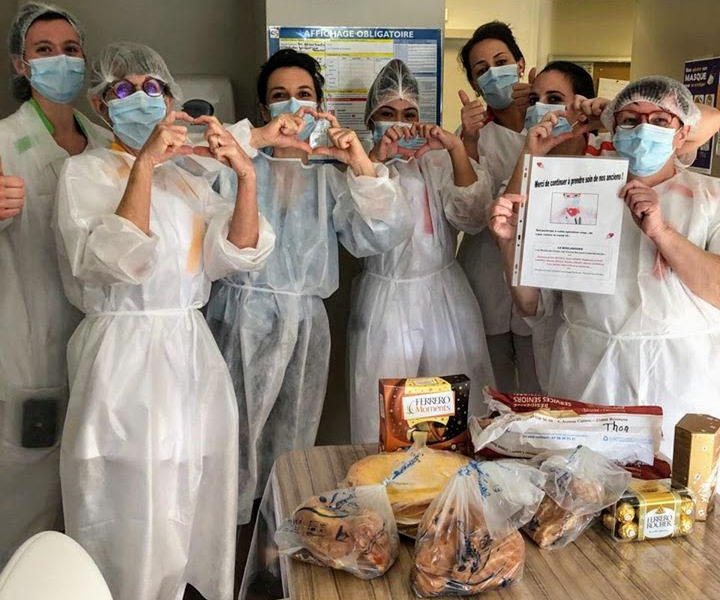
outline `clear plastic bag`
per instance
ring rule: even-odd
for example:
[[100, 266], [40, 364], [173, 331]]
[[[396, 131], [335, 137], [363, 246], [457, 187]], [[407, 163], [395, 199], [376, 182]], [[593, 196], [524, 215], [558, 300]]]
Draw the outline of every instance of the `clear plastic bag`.
[[493, 462], [472, 462], [460, 469], [442, 492], [431, 504], [420, 523], [415, 548], [415, 563], [411, 576], [412, 589], [418, 597], [431, 597], [451, 594], [463, 596], [503, 587], [520, 579], [524, 565], [525, 547], [521, 534], [516, 530], [531, 519], [544, 496], [545, 475], [537, 469], [520, 461], [502, 460]]
[[369, 579], [383, 575], [392, 565], [398, 555], [399, 541], [397, 530], [388, 498], [383, 486], [375, 485], [334, 490], [311, 498], [296, 508], [291, 517], [284, 522], [275, 534], [274, 538], [280, 553], [308, 563], [347, 571], [362, 579]]
[[418, 525], [430, 503], [439, 495], [460, 467], [469, 463], [471, 459], [453, 452], [432, 449], [426, 446], [426, 432], [415, 433], [413, 446], [406, 450], [368, 456], [355, 463], [349, 470], [345, 480], [340, 486], [353, 486], [373, 484], [382, 484], [386, 487], [399, 532], [411, 538], [415, 537]]
[[540, 454], [531, 461], [546, 475], [545, 491], [546, 495], [531, 521], [524, 527], [524, 531], [542, 548], [554, 549], [563, 547], [572, 542], [585, 530], [602, 509], [615, 503], [624, 493], [630, 481], [631, 477], [629, 473], [600, 454], [582, 445], [574, 450]]

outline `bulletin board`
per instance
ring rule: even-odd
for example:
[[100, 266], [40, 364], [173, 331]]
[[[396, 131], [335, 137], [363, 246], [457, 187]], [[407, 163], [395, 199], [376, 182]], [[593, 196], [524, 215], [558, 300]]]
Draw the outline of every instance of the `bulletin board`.
[[364, 141], [369, 140], [370, 135], [363, 121], [367, 93], [377, 74], [387, 62], [394, 58], [399, 58], [405, 62], [418, 80], [420, 95], [420, 121], [441, 123], [442, 43], [442, 31], [438, 29], [359, 27], [296, 27], [268, 26], [268, 56], [282, 48], [291, 48], [311, 55], [320, 63], [326, 82], [325, 89], [326, 109], [335, 115], [343, 126], [354, 129]]
[[[694, 102], [718, 107], [718, 80], [720, 76], [720, 57], [687, 61], [684, 65], [684, 83], [693, 95]], [[713, 153], [714, 146], [718, 143], [716, 135], [698, 149], [696, 161], [691, 166], [696, 170], [703, 173], [710, 174], [712, 169]]]

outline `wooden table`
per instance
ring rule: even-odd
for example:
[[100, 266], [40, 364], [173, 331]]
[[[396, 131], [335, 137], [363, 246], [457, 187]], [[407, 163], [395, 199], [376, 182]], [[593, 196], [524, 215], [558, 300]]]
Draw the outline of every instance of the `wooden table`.
[[[584, 533], [576, 542], [560, 550], [542, 550], [526, 538], [526, 561], [524, 574], [520, 582], [504, 589], [475, 596], [484, 600], [696, 600], [704, 599], [720, 600], [720, 516], [714, 513], [706, 523], [699, 523], [688, 537], [631, 543], [616, 543], [598, 523]], [[345, 572], [313, 566], [285, 558], [280, 563], [291, 600], [415, 600], [409, 584], [409, 576], [413, 561], [413, 546], [410, 540], [404, 540], [397, 560], [385, 576], [367, 581], [359, 579]], [[336, 488], [353, 462], [375, 451], [373, 446], [326, 446], [291, 453], [278, 458], [274, 472], [276, 517], [283, 520], [301, 503], [311, 496]]]

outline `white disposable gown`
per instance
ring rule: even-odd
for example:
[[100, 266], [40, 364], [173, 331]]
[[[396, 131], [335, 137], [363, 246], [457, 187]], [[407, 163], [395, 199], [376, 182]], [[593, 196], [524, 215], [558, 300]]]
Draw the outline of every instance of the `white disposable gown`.
[[[59, 473], [59, 443], [67, 400], [67, 378], [66, 351], [67, 342], [81, 316], [66, 299], [62, 289], [51, 223], [58, 176], [63, 163], [69, 155], [51, 136], [52, 127], [34, 101], [24, 103], [14, 114], [0, 121], [0, 157], [4, 174], [20, 177], [25, 181], [26, 196], [24, 208], [18, 216], [0, 221], [0, 568], [18, 545], [37, 532], [62, 527], [61, 499]], [[56, 441], [50, 447], [28, 448], [22, 446], [23, 405], [29, 399], [46, 399], [54, 401], [57, 414]], [[86, 135], [89, 149], [106, 143], [109, 135], [77, 112], [75, 118]]]
[[354, 283], [353, 302], [348, 330], [349, 342], [348, 362], [353, 443], [378, 442], [379, 427], [378, 380], [382, 378], [466, 374], [471, 380], [470, 414], [482, 414], [482, 386], [494, 384], [480, 310], [466, 277], [455, 258], [458, 230], [475, 233], [484, 227], [487, 207], [493, 199], [490, 178], [486, 170], [474, 163], [478, 181], [466, 188], [454, 185], [452, 165], [447, 151], [437, 150], [427, 153], [417, 160], [391, 162], [390, 169], [397, 172], [400, 184], [407, 194], [414, 220], [413, 237], [387, 252], [365, 259], [363, 272]]
[[[720, 416], [717, 398], [720, 387], [720, 370], [717, 365], [720, 354], [720, 310], [694, 294], [671, 269], [659, 261], [656, 246], [639, 229], [625, 209], [615, 295], [562, 292], [562, 313], [564, 322], [557, 334], [552, 363], [550, 393], [593, 403], [631, 405], [661, 405], [664, 411], [662, 451], [670, 457], [675, 425], [685, 413], [705, 413]], [[672, 178], [656, 186], [665, 220], [677, 231], [699, 247], [720, 255], [720, 183], [717, 179], [681, 170]], [[551, 313], [559, 293], [543, 290], [539, 315]]]
[[[458, 260], [466, 274], [481, 309], [486, 336], [514, 334], [519, 392], [531, 392], [547, 388], [554, 337], [560, 320], [552, 316], [544, 321], [538, 321], [532, 330], [516, 312], [505, 278], [502, 256], [490, 230], [486, 228], [476, 235], [464, 235], [458, 251]], [[485, 160], [492, 179], [494, 197], [502, 193], [514, 170], [525, 143], [525, 133], [516, 132], [492, 121], [479, 131], [478, 148], [479, 157]], [[495, 375], [498, 385], [511, 388], [502, 391], [515, 391], [510, 383], [515, 379], [514, 369], [507, 369], [507, 362], [513, 358], [505, 355], [507, 345], [513, 342], [496, 338], [490, 351], [496, 371]], [[532, 332], [532, 350], [522, 343], [523, 339], [529, 340]]]
[[237, 408], [230, 376], [199, 308], [207, 302], [212, 280], [240, 271], [260, 269], [273, 249], [274, 234], [263, 218], [257, 248], [238, 249], [226, 239], [233, 206], [212, 191], [207, 183], [169, 161], [154, 168], [149, 237], [129, 221], [114, 214], [124, 192], [134, 157], [119, 150], [100, 149], [66, 161], [58, 192], [58, 220], [60, 264], [67, 296], [85, 315], [68, 346], [70, 397], [61, 454], [61, 479], [67, 532], [87, 549], [106, 578], [115, 600], [173, 600], [187, 581], [191, 583], [208, 599], [231, 600], [233, 588], [237, 488]]
[[240, 474], [239, 523], [249, 522], [253, 499], [261, 495], [274, 460], [282, 453], [314, 444], [326, 392], [330, 347], [330, 333], [323, 299], [328, 297], [338, 288], [338, 239], [355, 257], [364, 257], [388, 251], [410, 235], [412, 224], [406, 198], [384, 165], [376, 165], [376, 177], [354, 176], [349, 168], [345, 173], [330, 164], [304, 164], [298, 159], [276, 159], [248, 147], [250, 128], [246, 120], [229, 129], [254, 159], [257, 177], [259, 207], [278, 235], [276, 248], [264, 270], [223, 279], [215, 287], [208, 309], [208, 321], [231, 372], [239, 406], [240, 440]]

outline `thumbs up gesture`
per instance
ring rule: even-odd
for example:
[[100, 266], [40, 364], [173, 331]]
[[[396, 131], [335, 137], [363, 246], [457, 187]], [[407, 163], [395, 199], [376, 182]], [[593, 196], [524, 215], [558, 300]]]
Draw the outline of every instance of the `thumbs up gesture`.
[[25, 185], [23, 179], [17, 177], [4, 175], [1, 158], [0, 160], [0, 221], [2, 221], [19, 215], [25, 202]]
[[477, 138], [478, 132], [485, 126], [488, 121], [488, 116], [486, 108], [483, 102], [479, 99], [471, 100], [467, 93], [463, 90], [459, 90], [458, 94], [462, 104], [461, 114], [462, 128], [462, 136], [463, 140], [473, 139]]
[[528, 83], [520, 82], [513, 85], [513, 91], [512, 95], [513, 103], [516, 106], [523, 118], [529, 106], [529, 98], [533, 83], [536, 77], [536, 66], [530, 69], [528, 76]]

